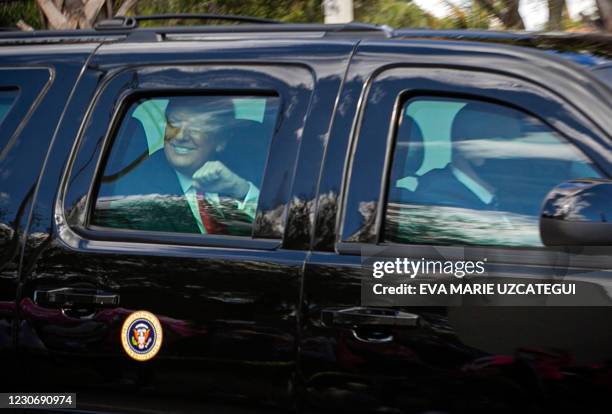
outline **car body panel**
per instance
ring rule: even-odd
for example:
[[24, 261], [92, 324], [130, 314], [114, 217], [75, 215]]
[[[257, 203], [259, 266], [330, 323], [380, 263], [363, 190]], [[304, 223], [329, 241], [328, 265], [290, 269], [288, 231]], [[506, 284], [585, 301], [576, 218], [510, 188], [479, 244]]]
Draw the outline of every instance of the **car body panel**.
[[[426, 92], [482, 97], [516, 106], [551, 125], [584, 152], [608, 178], [612, 173], [612, 92], [588, 70], [548, 52], [513, 46], [533, 42], [527, 35], [423, 33], [367, 27], [337, 28], [291, 26], [278, 36], [270, 36], [276, 29], [241, 28], [228, 39], [226, 28], [145, 29], [84, 33], [98, 42], [62, 45], [78, 34], [24, 34], [0, 49], [0, 66], [47, 68], [55, 75], [45, 95], [24, 126], [8, 158], [0, 159], [0, 168], [25, 172], [9, 187], [12, 206], [3, 222], [15, 236], [7, 239], [1, 278], [0, 349], [5, 360], [16, 363], [22, 380], [12, 388], [80, 391], [88, 403], [79, 409], [114, 412], [163, 409], [196, 410], [214, 396], [240, 402], [290, 408], [360, 412], [563, 412], [595, 410], [611, 391], [609, 308], [405, 307], [401, 310], [420, 316], [424, 326], [376, 331], [393, 340], [379, 343], [366, 342], [355, 327], [327, 326], [321, 312], [361, 306], [362, 252], [384, 245], [381, 232], [386, 179], [393, 139], [392, 120], [401, 96]], [[102, 231], [86, 225], [95, 180], [122, 109], [133, 94], [235, 89], [278, 91], [287, 103], [283, 116], [287, 123], [268, 160], [253, 239]], [[497, 273], [528, 277], [565, 268], [609, 281], [612, 262], [606, 248], [594, 256], [563, 250], [490, 248], [470, 251], [497, 260]], [[132, 361], [123, 351], [118, 333], [126, 316], [142, 308], [158, 315], [166, 335], [159, 356], [147, 363]], [[35, 292], [66, 287], [94, 289], [120, 295], [120, 305], [79, 315], [36, 303]], [[401, 254], [417, 258], [432, 254], [430, 246], [395, 246]], [[464, 246], [447, 246], [437, 249], [450, 258], [466, 257]], [[12, 361], [16, 346], [21, 359]]]
[[[48, 157], [51, 161], [45, 169], [34, 211], [41, 216], [40, 222], [31, 222], [30, 234], [40, 238], [39, 248], [25, 251], [25, 261], [31, 263], [24, 271], [19, 302], [20, 319], [19, 344], [27, 367], [41, 386], [98, 389], [98, 405], [107, 400], [106, 391], [146, 396], [151, 390], [162, 393], [168, 400], [186, 398], [198, 402], [207, 395], [287, 407], [294, 405], [298, 304], [305, 251], [283, 249], [282, 243], [303, 243], [305, 235], [293, 234], [285, 228], [285, 218], [297, 196], [314, 198], [317, 164], [310, 161], [296, 173], [298, 154], [321, 152], [344, 71], [353, 48], [353, 42], [272, 42], [236, 41], [228, 45], [223, 42], [173, 42], [165, 45], [117, 44], [102, 46], [91, 59], [85, 71], [83, 90], [69, 104], [68, 111], [83, 111], [81, 117], [66, 118]], [[271, 150], [261, 192], [254, 237], [164, 235], [151, 233], [133, 237], [120, 231], [100, 231], [87, 227], [87, 207], [92, 205], [93, 181], [112, 137], [113, 128], [132, 95], [148, 93], [231, 91], [271, 91], [277, 91], [283, 103], [282, 121]], [[151, 362], [135, 362], [124, 353], [119, 334], [123, 322], [128, 315], [143, 308], [158, 315], [165, 334], [160, 354]], [[64, 287], [88, 288], [120, 295], [120, 307], [98, 310], [82, 316], [36, 304], [35, 292]]]
[[[72, 46], [35, 46], [26, 55], [20, 47], [0, 47], [0, 65], [3, 75], [0, 79], [0, 87], [19, 87], [19, 94], [15, 103], [3, 121], [0, 142], [0, 168], [2, 172], [0, 180], [1, 205], [0, 222], [2, 229], [0, 240], [1, 257], [0, 262], [0, 301], [2, 310], [0, 320], [0, 348], [7, 367], [16, 367], [16, 299], [20, 280], [21, 254], [27, 241], [25, 237], [29, 220], [39, 219], [32, 212], [32, 206], [42, 168], [58, 122], [64, 112], [64, 105], [78, 80], [84, 63], [95, 49], [96, 44], [83, 44]], [[7, 387], [14, 386], [6, 376], [2, 382]]]
[[[320, 193], [314, 252], [308, 259], [304, 273], [301, 362], [306, 401], [322, 409], [362, 412], [386, 411], [393, 412], [514, 412], [532, 410], [539, 412], [599, 412], [609, 391], [611, 335], [607, 322], [612, 314], [609, 307], [568, 308], [488, 306], [476, 302], [457, 307], [392, 307], [418, 317], [423, 323], [415, 327], [334, 326], [325, 323], [324, 313], [363, 306], [361, 284], [367, 276], [362, 262], [369, 253], [387, 247], [392, 257], [458, 260], [488, 258], [489, 275], [522, 279], [558, 275], [592, 278], [608, 285], [612, 277], [609, 248], [576, 251], [542, 248], [496, 248], [456, 246], [396, 245], [383, 243], [382, 228], [386, 182], [391, 160], [394, 137], [393, 126], [403, 98], [428, 95], [474, 97], [517, 107], [549, 123], [595, 162], [609, 178], [611, 100], [593, 98], [597, 88], [582, 71], [547, 58], [542, 53], [507, 47], [491, 48], [473, 43], [428, 41], [388, 42], [362, 41], [352, 59], [341, 100], [347, 107], [336, 115], [334, 130], [339, 141], [328, 149]], [[598, 109], [584, 113], [594, 104]], [[574, 87], [566, 88], [570, 77]], [[343, 167], [336, 164], [344, 156]], [[601, 304], [606, 305], [604, 290]]]

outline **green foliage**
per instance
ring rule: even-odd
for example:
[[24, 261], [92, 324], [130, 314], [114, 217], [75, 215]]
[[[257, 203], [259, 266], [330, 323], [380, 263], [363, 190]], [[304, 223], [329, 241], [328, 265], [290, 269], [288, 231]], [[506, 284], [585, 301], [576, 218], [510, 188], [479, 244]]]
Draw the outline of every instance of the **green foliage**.
[[446, 0], [444, 3], [448, 11], [448, 16], [436, 20], [432, 26], [432, 27], [440, 29], [488, 29], [490, 26], [491, 16], [474, 1], [470, 0], [464, 0], [458, 3]]
[[[439, 1], [440, 7], [446, 7], [448, 13], [446, 17], [438, 18], [426, 12], [411, 0], [353, 0], [355, 21], [378, 24], [384, 24], [397, 28], [413, 28], [428, 27], [436, 29], [485, 29], [502, 24], [481, 6], [482, 2], [475, 0], [430, 0]], [[266, 18], [289, 22], [320, 23], [324, 20], [322, 0], [140, 0], [129, 14], [148, 15], [152, 14], [179, 13], [231, 14]], [[43, 29], [44, 22], [35, 0], [15, 0], [0, 3], [0, 27], [15, 27], [16, 22], [21, 19], [36, 29]], [[178, 20], [142, 22], [142, 26], [157, 26], [165, 24], [179, 24]], [[227, 24], [227, 22], [193, 20], [180, 22], [180, 24]], [[566, 16], [563, 22], [566, 28], [578, 29], [584, 24], [569, 20]], [[506, 0], [492, 0], [491, 4], [497, 9], [503, 9]], [[118, 10], [123, 0], [112, 0], [114, 10]], [[531, 0], [544, 2], [547, 0]]]
[[0, 27], [5, 27], [16, 28], [16, 23], [21, 19], [35, 29], [43, 29], [43, 22], [35, 0], [22, 0], [20, 1], [14, 1], [1, 3], [0, 8]]
[[385, 24], [395, 28], [406, 27], [431, 27], [435, 25], [435, 17], [427, 13], [415, 4], [409, 0], [354, 0], [354, 16], [356, 21], [379, 24]]
[[[139, 2], [132, 13], [141, 15], [171, 13], [195, 13], [218, 14], [230, 14], [266, 18], [290, 22], [323, 22], [323, 12], [321, 0], [210, 0], [206, 1], [196, 0], [152, 0], [144, 2]], [[159, 25], [159, 22], [147, 22], [146, 25]], [[202, 24], [196, 20], [187, 24]]]

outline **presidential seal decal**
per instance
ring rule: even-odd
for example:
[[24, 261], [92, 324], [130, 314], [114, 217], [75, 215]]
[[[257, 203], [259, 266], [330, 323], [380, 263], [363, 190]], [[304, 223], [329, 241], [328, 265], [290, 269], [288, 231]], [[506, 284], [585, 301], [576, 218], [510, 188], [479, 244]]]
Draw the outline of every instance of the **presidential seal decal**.
[[145, 361], [154, 357], [158, 352], [161, 346], [163, 338], [162, 326], [156, 316], [149, 312], [145, 311], [137, 311], [128, 316], [123, 325], [121, 333], [121, 341], [124, 349], [129, 356], [138, 361]]

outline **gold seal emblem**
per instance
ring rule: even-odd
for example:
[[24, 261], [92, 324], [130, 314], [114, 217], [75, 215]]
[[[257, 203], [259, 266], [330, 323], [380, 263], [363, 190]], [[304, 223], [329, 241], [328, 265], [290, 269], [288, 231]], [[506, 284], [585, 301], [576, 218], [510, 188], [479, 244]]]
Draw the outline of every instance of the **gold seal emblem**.
[[146, 311], [137, 311], [128, 316], [123, 325], [121, 332], [121, 341], [124, 349], [129, 356], [134, 359], [140, 361], [145, 361], [153, 358], [159, 352], [163, 339], [162, 327], [159, 321], [155, 315]]

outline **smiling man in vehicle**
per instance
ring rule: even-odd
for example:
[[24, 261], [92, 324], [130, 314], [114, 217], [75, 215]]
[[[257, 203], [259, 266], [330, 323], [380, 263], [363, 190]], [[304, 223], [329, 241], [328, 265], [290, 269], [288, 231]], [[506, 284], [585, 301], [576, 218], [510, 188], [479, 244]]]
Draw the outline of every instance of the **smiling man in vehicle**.
[[236, 123], [232, 98], [223, 96], [176, 96], [169, 99], [165, 112], [164, 149], [154, 152], [135, 168], [129, 171], [114, 184], [114, 194], [121, 196], [112, 198], [102, 214], [94, 215], [94, 223], [109, 227], [168, 232], [175, 231], [191, 233], [245, 235], [250, 233], [260, 191], [256, 185], [231, 170], [224, 159], [226, 147], [236, 132], [230, 127]]

